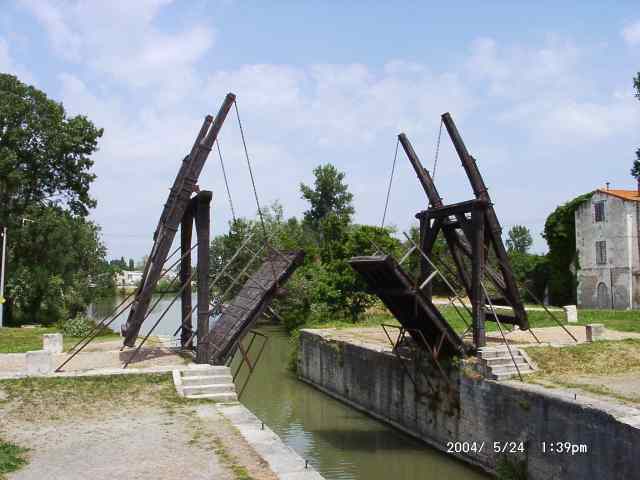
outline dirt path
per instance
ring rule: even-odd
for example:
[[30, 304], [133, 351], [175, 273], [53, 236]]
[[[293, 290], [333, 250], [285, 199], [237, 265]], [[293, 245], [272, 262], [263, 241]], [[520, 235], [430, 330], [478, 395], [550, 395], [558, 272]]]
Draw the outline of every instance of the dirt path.
[[49, 479], [53, 480], [114, 479], [175, 479], [179, 478], [232, 480], [234, 478], [217, 456], [196, 442], [191, 443], [192, 435], [184, 419], [156, 409], [150, 409], [142, 414], [113, 416], [106, 418], [96, 418], [78, 423], [42, 425], [30, 423], [13, 430], [9, 436], [12, 441], [30, 449], [30, 463], [22, 470], [10, 476], [10, 480], [34, 480]]
[[173, 386], [168, 376], [156, 376], [161, 380], [156, 383], [128, 378], [103, 377], [105, 382], [120, 382], [115, 388], [108, 385], [102, 391], [98, 379], [55, 379], [0, 382], [0, 437], [29, 449], [27, 466], [8, 476], [8, 480], [112, 480], [117, 479], [252, 480], [277, 480], [268, 466], [246, 442], [240, 434], [216, 409], [213, 403], [201, 401], [195, 403], [177, 398], [172, 393]]

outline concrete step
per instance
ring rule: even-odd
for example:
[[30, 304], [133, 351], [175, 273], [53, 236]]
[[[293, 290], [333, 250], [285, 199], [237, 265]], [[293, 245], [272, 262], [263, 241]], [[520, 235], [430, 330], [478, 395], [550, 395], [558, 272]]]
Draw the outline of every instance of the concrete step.
[[[491, 374], [497, 375], [507, 373], [512, 373], [517, 374], [517, 371], [514, 365], [510, 365], [495, 367], [491, 369]], [[528, 365], [521, 367], [518, 364], [518, 368], [521, 373], [530, 373], [534, 371]]]
[[186, 369], [181, 371], [183, 378], [190, 377], [198, 376], [221, 375], [230, 375], [231, 373], [230, 367], [224, 366], [215, 366], [207, 365], [202, 367]]
[[[480, 358], [485, 359], [505, 357], [505, 356], [510, 357], [509, 350], [505, 349], [507, 348], [501, 349], [497, 349], [494, 348], [490, 349], [480, 349]], [[521, 352], [516, 348], [512, 348], [511, 353], [514, 357], [522, 357]]]
[[496, 357], [487, 359], [483, 359], [489, 367], [493, 367], [505, 365], [513, 365], [515, 359], [515, 361], [518, 366], [523, 365], [527, 366], [529, 365], [525, 358], [521, 356], [514, 356], [514, 358], [508, 357]]
[[[490, 374], [488, 378], [492, 380], [503, 381], [501, 380], [506, 380], [514, 378], [518, 378], [518, 373], [517, 373], [514, 368], [514, 371], [510, 373], [502, 373], [496, 374], [494, 373]], [[532, 371], [534, 370], [524, 371], [521, 370], [521, 374], [523, 375], [534, 372]]]
[[227, 393], [201, 394], [195, 394], [187, 396], [184, 398], [193, 399], [206, 399], [215, 401], [220, 402], [233, 402], [237, 401], [237, 396], [235, 392], [229, 392]]
[[185, 396], [189, 397], [193, 395], [206, 394], [231, 393], [235, 393], [235, 384], [216, 384], [214, 385], [207, 385], [187, 386], [183, 386], [183, 391]]
[[189, 386], [219, 384], [228, 384], [233, 383], [232, 375], [202, 375], [200, 376], [192, 376], [184, 377], [183, 375], [182, 382], [183, 386]]

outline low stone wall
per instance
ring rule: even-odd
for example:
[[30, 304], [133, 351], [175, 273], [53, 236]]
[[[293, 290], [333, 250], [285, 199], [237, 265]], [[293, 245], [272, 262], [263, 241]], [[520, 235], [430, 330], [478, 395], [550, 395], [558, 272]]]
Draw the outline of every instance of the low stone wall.
[[422, 440], [435, 447], [494, 474], [499, 464], [526, 471], [528, 480], [573, 479], [627, 479], [637, 477], [640, 467], [640, 409], [586, 397], [561, 389], [549, 389], [513, 381], [507, 382], [486, 381], [479, 377], [469, 365], [451, 364], [445, 367], [446, 378], [423, 361], [419, 368], [409, 365], [409, 374], [417, 380], [415, 386], [401, 364], [390, 351], [371, 345], [332, 340], [329, 330], [303, 330], [300, 336], [298, 372], [300, 378], [329, 394]]

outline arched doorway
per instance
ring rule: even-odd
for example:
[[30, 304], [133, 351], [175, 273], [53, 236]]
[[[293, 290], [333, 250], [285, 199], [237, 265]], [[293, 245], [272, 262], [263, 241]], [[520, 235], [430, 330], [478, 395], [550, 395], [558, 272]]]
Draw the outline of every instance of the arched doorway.
[[609, 289], [605, 283], [602, 282], [597, 285], [597, 304], [598, 308], [603, 309], [611, 309], [611, 300], [609, 294]]

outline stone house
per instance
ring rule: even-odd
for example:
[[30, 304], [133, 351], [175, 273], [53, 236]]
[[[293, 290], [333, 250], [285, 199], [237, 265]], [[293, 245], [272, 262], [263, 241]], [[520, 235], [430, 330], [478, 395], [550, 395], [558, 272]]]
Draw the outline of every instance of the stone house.
[[605, 188], [596, 190], [589, 201], [582, 203], [575, 212], [576, 242], [577, 256], [579, 262], [577, 296], [578, 307], [587, 308], [620, 309], [640, 308], [640, 190], [621, 190]]

